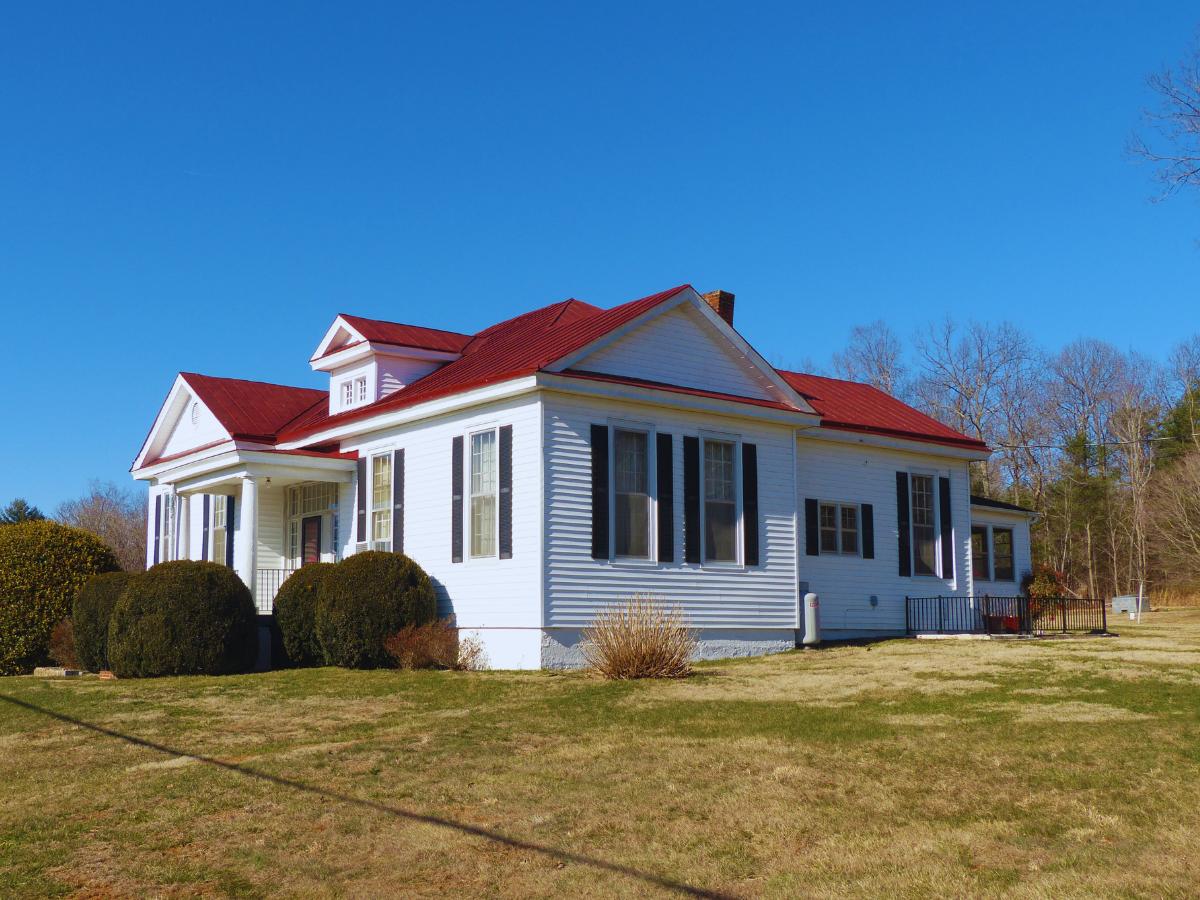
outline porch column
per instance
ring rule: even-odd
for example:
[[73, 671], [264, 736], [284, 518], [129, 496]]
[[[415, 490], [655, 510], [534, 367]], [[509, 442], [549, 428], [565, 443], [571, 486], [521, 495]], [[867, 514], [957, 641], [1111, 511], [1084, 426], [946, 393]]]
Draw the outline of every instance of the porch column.
[[258, 504], [258, 484], [253, 476], [244, 476], [242, 480], [239, 520], [240, 526], [235, 536], [234, 549], [234, 568], [245, 584], [254, 592], [256, 579], [256, 559]]

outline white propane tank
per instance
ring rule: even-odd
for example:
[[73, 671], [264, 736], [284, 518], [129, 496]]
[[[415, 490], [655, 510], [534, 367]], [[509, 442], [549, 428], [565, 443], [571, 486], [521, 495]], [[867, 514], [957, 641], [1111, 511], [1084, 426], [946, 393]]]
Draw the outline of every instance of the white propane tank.
[[809, 592], [805, 594], [804, 599], [805, 622], [804, 635], [802, 642], [803, 646], [810, 647], [817, 645], [820, 641], [819, 618], [819, 599], [816, 593]]

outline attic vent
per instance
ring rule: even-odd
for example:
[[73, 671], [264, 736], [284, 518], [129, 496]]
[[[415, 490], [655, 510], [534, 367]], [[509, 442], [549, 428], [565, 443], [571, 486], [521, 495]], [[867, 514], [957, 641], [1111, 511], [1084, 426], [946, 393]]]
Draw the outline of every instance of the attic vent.
[[193, 401], [190, 411], [190, 420], [193, 425], [197, 425], [199, 418], [199, 411], [198, 402]]

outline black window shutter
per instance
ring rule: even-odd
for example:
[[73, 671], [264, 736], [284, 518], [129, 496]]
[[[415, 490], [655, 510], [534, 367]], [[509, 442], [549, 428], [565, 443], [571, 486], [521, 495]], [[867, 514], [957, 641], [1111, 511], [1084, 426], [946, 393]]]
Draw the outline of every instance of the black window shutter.
[[684, 528], [685, 562], [699, 565], [702, 557], [700, 519], [700, 483], [699, 438], [692, 436], [684, 436], [683, 441], [684, 471]]
[[759, 563], [759, 533], [760, 529], [758, 501], [758, 471], [756, 445], [751, 443], [742, 443], [742, 484], [743, 497], [742, 502], [744, 530], [743, 540], [745, 565], [756, 567]]
[[452, 441], [452, 519], [451, 526], [452, 530], [451, 541], [453, 563], [462, 563], [463, 557], [463, 436], [455, 436]]
[[873, 504], [862, 504], [860, 510], [861, 538], [862, 558], [871, 559], [875, 558], [874, 544]]
[[940, 494], [940, 521], [942, 569], [942, 578], [949, 579], [954, 577], [954, 550], [952, 536], [952, 516], [950, 486], [950, 479], [942, 476], [939, 480]]
[[512, 549], [512, 480], [513, 476], [512, 463], [512, 444], [513, 430], [511, 424], [499, 428], [499, 467], [498, 554], [500, 559], [511, 559], [513, 554]]
[[210, 522], [210, 495], [204, 494], [202, 500], [202, 525], [201, 560], [208, 560], [209, 556]]
[[226, 558], [225, 563], [227, 567], [233, 568], [234, 564], [235, 513], [235, 498], [231, 495], [226, 497]]
[[404, 553], [404, 508], [405, 486], [405, 449], [398, 449], [393, 452], [392, 511], [392, 551], [398, 553]]
[[153, 548], [153, 563], [158, 564], [160, 560], [160, 546], [162, 503], [162, 495], [156, 495], [155, 500], [154, 525]]
[[356, 541], [361, 544], [367, 540], [367, 510], [366, 506], [367, 490], [367, 457], [360, 456], [357, 461], [357, 507], [356, 530]]
[[805, 498], [805, 528], [806, 556], [819, 556], [819, 539], [818, 522], [819, 504], [816, 498]]
[[609, 556], [609, 455], [608, 451], [609, 433], [608, 425], [592, 424], [590, 430], [591, 452], [592, 558], [607, 560]]
[[659, 562], [674, 562], [674, 556], [673, 449], [673, 435], [660, 433], [656, 437], [656, 469], [658, 500], [657, 511], [658, 516], [657, 525], [657, 557]]
[[912, 573], [911, 544], [909, 502], [909, 481], [907, 473], [897, 471], [896, 476], [899, 565], [898, 570], [900, 577], [910, 577]]

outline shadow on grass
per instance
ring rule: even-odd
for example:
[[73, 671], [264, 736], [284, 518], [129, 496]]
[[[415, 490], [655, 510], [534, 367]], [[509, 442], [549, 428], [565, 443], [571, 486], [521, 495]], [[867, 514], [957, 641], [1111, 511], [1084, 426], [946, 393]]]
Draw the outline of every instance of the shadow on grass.
[[400, 819], [444, 828], [488, 840], [516, 849], [537, 853], [559, 861], [585, 866], [638, 880], [644, 883], [693, 897], [724, 898], [728, 895], [576, 852], [558, 849], [511, 837], [492, 830], [375, 801], [347, 795], [292, 779], [255, 770], [246, 766], [184, 751], [88, 722], [0, 693], [0, 700], [23, 709], [90, 731], [178, 758], [185, 758], [300, 792], [333, 800]]

